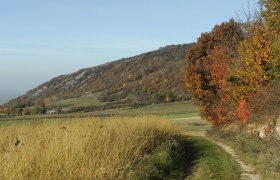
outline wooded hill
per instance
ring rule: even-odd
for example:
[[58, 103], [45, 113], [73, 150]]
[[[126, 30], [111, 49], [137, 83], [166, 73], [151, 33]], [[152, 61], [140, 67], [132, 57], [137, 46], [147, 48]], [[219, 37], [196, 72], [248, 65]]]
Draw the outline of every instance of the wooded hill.
[[123, 106], [137, 106], [145, 104], [187, 100], [191, 98], [185, 87], [185, 83], [183, 78], [186, 68], [186, 59], [188, 51], [194, 44], [185, 44], [183, 45], [172, 45], [160, 48], [157, 50], [153, 51], [129, 58], [125, 58], [112, 62], [101, 65], [80, 70], [68, 75], [62, 75], [51, 80], [31, 90], [24, 95], [7, 103], [6, 106], [10, 107], [13, 111], [22, 111], [26, 108], [33, 107], [37, 105], [44, 106], [48, 109], [55, 108], [60, 103], [56, 103], [68, 99], [81, 97], [92, 94], [101, 102], [98, 106], [93, 104], [86, 107], [77, 107], [70, 111], [89, 111], [102, 108], [111, 108]]

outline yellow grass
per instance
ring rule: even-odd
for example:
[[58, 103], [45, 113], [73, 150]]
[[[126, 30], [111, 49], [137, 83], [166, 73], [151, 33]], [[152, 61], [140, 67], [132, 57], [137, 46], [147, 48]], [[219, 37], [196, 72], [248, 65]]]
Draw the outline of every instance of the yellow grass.
[[157, 147], [165, 141], [174, 136], [177, 132], [169, 122], [154, 116], [145, 116], [147, 117], [123, 118], [108, 118], [103, 120], [97, 119], [81, 119], [62, 121], [49, 121], [42, 124], [34, 122], [29, 124], [20, 124], [0, 127], [0, 179], [129, 179], [133, 168], [146, 154], [150, 153]]

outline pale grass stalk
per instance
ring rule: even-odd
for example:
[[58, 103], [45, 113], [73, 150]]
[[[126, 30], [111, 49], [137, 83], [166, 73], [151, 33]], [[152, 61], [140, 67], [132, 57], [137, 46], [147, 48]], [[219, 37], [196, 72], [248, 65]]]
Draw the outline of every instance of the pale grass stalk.
[[0, 127], [0, 179], [99, 179], [128, 179], [132, 169], [146, 154], [151, 152], [162, 143], [178, 133], [174, 128], [171, 123], [156, 116], [142, 116], [144, 117], [122, 118], [114, 117], [103, 120], [91, 118], [85, 119], [46, 121], [46, 123], [39, 123], [37, 122]]

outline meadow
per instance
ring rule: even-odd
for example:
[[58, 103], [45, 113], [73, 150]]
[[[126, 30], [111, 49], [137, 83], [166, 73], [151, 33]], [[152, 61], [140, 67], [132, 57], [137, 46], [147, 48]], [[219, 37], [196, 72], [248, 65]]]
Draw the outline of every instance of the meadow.
[[[125, 108], [110, 109], [106, 110], [80, 113], [76, 113], [54, 114], [27, 115], [21, 116], [6, 116], [0, 117], [0, 124], [15, 123], [20, 123], [21, 120], [27, 121], [34, 120], [63, 119], [75, 118], [96, 117], [101, 117], [120, 116], [124, 117], [152, 115], [157, 115], [166, 117], [169, 119], [183, 118], [190, 117], [198, 117], [199, 113], [198, 112], [199, 108], [190, 101], [186, 101], [184, 102], [178, 102], [158, 104], [153, 104], [136, 108], [127, 107]], [[79, 101], [79, 103], [88, 103], [85, 101]]]
[[0, 169], [0, 179], [124, 179], [226, 179], [229, 175], [234, 179], [239, 179], [240, 175], [239, 169], [232, 157], [216, 145], [203, 137], [206, 131], [210, 129], [209, 123], [198, 117], [197, 107], [188, 102], [176, 103], [152, 105], [135, 109], [119, 109], [118, 114], [110, 117], [103, 112], [106, 116], [88, 116], [73, 118], [57, 117], [53, 119], [47, 117], [25, 116], [25, 120], [1, 121], [0, 126]]
[[38, 122], [34, 121], [22, 124], [0, 127], [1, 134], [0, 135], [0, 179], [66, 179], [70, 177], [73, 179], [87, 179], [91, 178], [98, 179], [131, 179], [133, 175], [133, 169], [140, 160], [167, 141], [176, 141], [175, 137], [180, 133], [168, 121], [162, 120], [154, 116], [144, 116], [126, 119], [115, 117], [104, 120], [96, 118], [84, 119], [63, 120]]
[[64, 100], [59, 101], [55, 104], [59, 106], [71, 108], [72, 107], [80, 107], [93, 105], [100, 106], [105, 105], [106, 103], [99, 101], [98, 98], [100, 95], [100, 93], [92, 93], [84, 95], [83, 95], [77, 98], [72, 98]]

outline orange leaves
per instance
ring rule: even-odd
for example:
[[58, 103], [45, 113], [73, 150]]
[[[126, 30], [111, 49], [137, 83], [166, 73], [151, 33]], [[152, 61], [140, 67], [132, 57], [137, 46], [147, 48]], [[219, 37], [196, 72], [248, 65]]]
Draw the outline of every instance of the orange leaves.
[[221, 107], [217, 107], [215, 108], [209, 112], [208, 111], [208, 115], [207, 117], [209, 121], [212, 125], [217, 126], [224, 124], [224, 122], [226, 119], [226, 114], [227, 112]]
[[228, 52], [229, 48], [225, 45], [219, 45], [215, 47], [214, 47], [212, 51], [208, 54], [208, 57], [211, 63], [207, 65], [207, 69], [209, 70], [210, 74], [211, 81], [210, 84], [218, 87], [221, 88], [225, 86], [225, 79], [229, 74], [229, 67], [230, 57], [228, 56]]
[[240, 53], [244, 62], [246, 62], [246, 67], [247, 75], [242, 77], [249, 80], [250, 84], [249, 85], [256, 88], [260, 86], [266, 85], [268, 81], [276, 76], [274, 68], [275, 68], [275, 59], [277, 55], [275, 52], [275, 43], [277, 40], [277, 35], [280, 31], [280, 0], [260, 0], [261, 10], [261, 15], [260, 19], [255, 22], [252, 36], [247, 38], [242, 44], [240, 49]]
[[[236, 117], [245, 124], [249, 123], [249, 118], [254, 115], [250, 115], [250, 106], [252, 102], [249, 97], [271, 83], [271, 79], [275, 79], [280, 76], [280, 0], [260, 0], [261, 12], [261, 16], [249, 24], [253, 27], [243, 36], [244, 31], [242, 31], [240, 25], [232, 20], [228, 22], [215, 26], [211, 32], [202, 34], [197, 43], [191, 50], [189, 54], [189, 65], [186, 76], [188, 89], [192, 92], [194, 97], [199, 103], [202, 115], [208, 119], [214, 125], [220, 125], [232, 120]], [[250, 99], [250, 102], [245, 100]]]
[[239, 104], [236, 110], [237, 115], [243, 123], [243, 124], [247, 124], [249, 120], [250, 113], [249, 110], [249, 106], [247, 102], [245, 100], [241, 100], [239, 103]]
[[280, 28], [280, 1], [278, 0], [260, 0], [260, 5], [262, 6], [262, 10], [261, 14], [265, 21], [267, 28], [268, 28], [272, 31], [276, 33], [279, 32]]
[[189, 64], [186, 75], [187, 88], [191, 91], [193, 96], [200, 106], [202, 116], [207, 118], [213, 125], [219, 125], [224, 123], [227, 119], [226, 114], [229, 103], [223, 103], [229, 99], [229, 85], [227, 80], [230, 75], [233, 58], [238, 55], [237, 48], [240, 42], [243, 38], [242, 31], [240, 25], [232, 20], [213, 27], [215, 28], [210, 33], [203, 33], [194, 46], [189, 52]]

